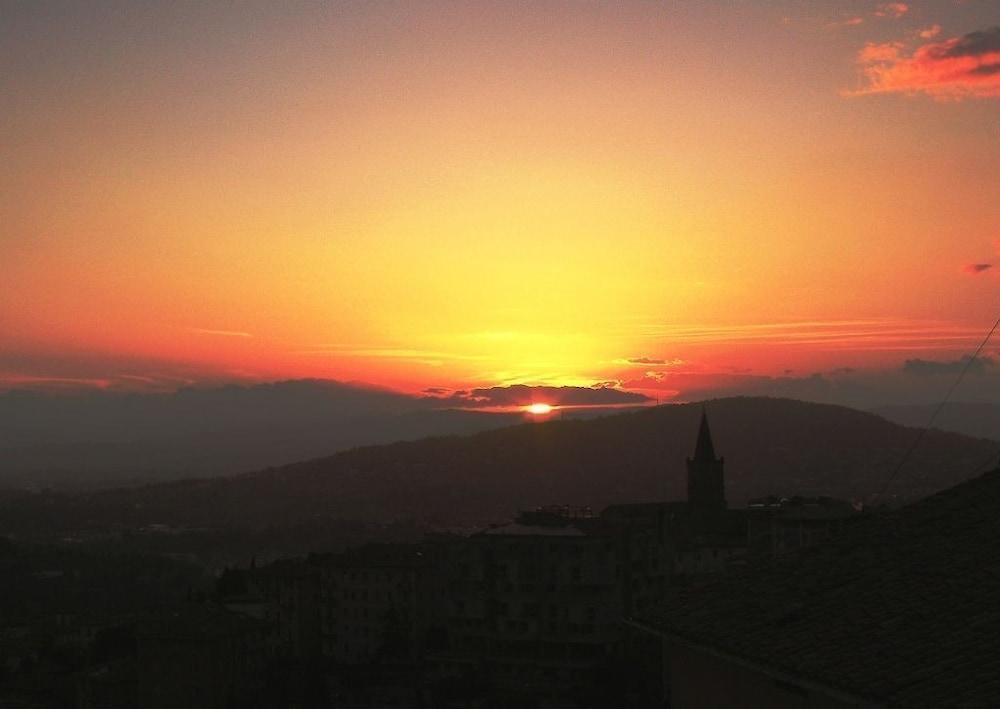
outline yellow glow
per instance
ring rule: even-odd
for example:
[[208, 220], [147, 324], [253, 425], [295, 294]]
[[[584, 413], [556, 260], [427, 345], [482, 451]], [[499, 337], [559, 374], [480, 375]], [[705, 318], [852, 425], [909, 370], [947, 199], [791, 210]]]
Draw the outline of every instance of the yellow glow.
[[[5, 116], [0, 171], [0, 386], [19, 377], [111, 378], [130, 388], [149, 378], [180, 382], [324, 378], [371, 383], [412, 392], [545, 385], [703, 392], [747, 376], [805, 375], [844, 368], [899, 367], [907, 357], [955, 359], [974, 345], [994, 316], [998, 268], [965, 273], [962, 265], [996, 262], [996, 175], [995, 106], [985, 101], [939, 102], [915, 96], [845, 98], [861, 48], [893, 39], [873, 22], [817, 40], [826, 1], [794, 13], [775, 3], [703, 3], [681, 12], [671, 3], [623, 3], [619, 13], [595, 3], [533, 3], [514, 13], [506, 2], [452, 3], [305, 3], [295, 11], [244, 12], [204, 2], [181, 14], [163, 2], [104, 24], [65, 4], [20, 3], [13, 26], [24, 29], [8, 81], [27, 98]], [[762, 46], [794, 62], [743, 62]], [[729, 44], [705, 42], [722, 27], [738, 27]], [[109, 60], [106, 37], [124, 52]], [[64, 66], [83, 67], [68, 84]], [[35, 54], [62, 58], [38, 65]], [[545, 416], [522, 402], [516, 410]]]
[[526, 410], [533, 415], [545, 415], [551, 413], [553, 408], [551, 405], [543, 403], [535, 403], [526, 407]]

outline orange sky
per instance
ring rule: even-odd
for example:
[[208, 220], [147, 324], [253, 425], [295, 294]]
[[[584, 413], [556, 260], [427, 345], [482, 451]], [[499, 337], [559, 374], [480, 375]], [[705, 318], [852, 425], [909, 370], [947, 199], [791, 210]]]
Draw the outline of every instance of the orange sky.
[[778, 376], [852, 368], [893, 368], [912, 357], [955, 359], [975, 346], [998, 314], [994, 261], [1000, 230], [1000, 72], [1000, 10], [988, 1], [920, 3], [514, 3], [510, 2], [121, 4], [24, 3], [0, 9], [0, 145], [0, 380], [12, 385], [64, 379], [139, 386], [145, 381], [327, 377], [402, 388], [613, 382], [672, 391], [678, 374], [711, 389], [712, 378], [744, 373]]

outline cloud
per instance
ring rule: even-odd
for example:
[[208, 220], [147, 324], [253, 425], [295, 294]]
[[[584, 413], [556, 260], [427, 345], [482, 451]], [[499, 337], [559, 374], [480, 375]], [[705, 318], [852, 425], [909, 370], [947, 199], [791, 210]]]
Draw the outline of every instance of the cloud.
[[[796, 376], [786, 373], [781, 375], [727, 374], [723, 373], [671, 376], [660, 383], [649, 379], [626, 381], [623, 386], [659, 393], [664, 399], [676, 401], [692, 401], [731, 396], [761, 396], [784, 397], [867, 409], [888, 404], [928, 404], [940, 401], [968, 358], [954, 360], [931, 360], [915, 359], [890, 369], [854, 369], [843, 367]], [[953, 400], [971, 402], [996, 402], [1000, 397], [1000, 360], [983, 357], [972, 362], [968, 373], [975, 381], [967, 379], [954, 393]]]
[[621, 380], [613, 379], [615, 380], [608, 380], [604, 381], [596, 382], [592, 385], [592, 388], [599, 389], [603, 388], [606, 389], [615, 389], [620, 388], [622, 384]]
[[115, 381], [111, 378], [97, 378], [37, 376], [5, 372], [0, 371], [0, 393], [13, 389], [48, 390], [52, 391], [63, 390], [75, 391], [86, 390], [98, 390], [110, 388]]
[[985, 30], [973, 32], [955, 40], [949, 40], [951, 43], [944, 54], [949, 57], [958, 57], [977, 56], [1000, 53], [1000, 26], [995, 26]]
[[903, 373], [920, 376], [937, 375], [957, 375], [968, 367], [968, 374], [983, 374], [993, 371], [998, 363], [989, 356], [980, 357], [970, 362], [970, 357], [966, 356], [957, 360], [943, 361], [918, 359], [907, 359], [902, 368]]
[[666, 360], [662, 359], [657, 359], [646, 357], [639, 357], [637, 358], [631, 358], [627, 360], [628, 363], [633, 364], [659, 365], [666, 364]]
[[764, 396], [785, 397], [826, 403], [851, 398], [839, 395], [846, 386], [844, 382], [833, 380], [820, 373], [815, 373], [803, 376], [774, 376], [741, 374], [735, 375], [719, 375], [683, 382], [675, 383], [674, 395], [678, 401], [691, 401], [730, 396]]
[[898, 60], [900, 53], [904, 46], [902, 42], [890, 42], [888, 43], [869, 43], [858, 53], [858, 61], [865, 64], [880, 62], [889, 62]]
[[854, 16], [841, 21], [837, 21], [829, 23], [828, 27], [834, 28], [851, 27], [860, 25], [864, 23], [864, 18], [859, 16]]
[[642, 334], [673, 346], [718, 342], [731, 346], [783, 346], [787, 347], [812, 346], [849, 351], [884, 351], [962, 349], [982, 335], [978, 329], [932, 321], [899, 319], [869, 319], [764, 323], [700, 327], [650, 326]]
[[613, 361], [617, 364], [644, 366], [677, 366], [685, 364], [685, 360], [678, 358], [667, 359], [646, 357], [637, 357], [624, 359], [620, 359]]
[[618, 382], [601, 382], [592, 387], [515, 385], [473, 389], [468, 391], [455, 392], [449, 396], [436, 398], [442, 405], [468, 408], [521, 407], [534, 403], [545, 403], [555, 406], [605, 406], [642, 405], [652, 400], [642, 393], [624, 391], [610, 386]]
[[[908, 360], [901, 356], [892, 365], [875, 368], [854, 367], [853, 354], [846, 353], [848, 360], [816, 371], [787, 369], [769, 373], [758, 373], [733, 367], [707, 366], [689, 367], [659, 371], [648, 370], [637, 376], [623, 376], [621, 389], [643, 392], [663, 400], [690, 401], [729, 396], [773, 396], [793, 398], [865, 409], [888, 404], [926, 404], [939, 401], [949, 387], [954, 377], [968, 361], [968, 354], [984, 334], [980, 327], [961, 336], [953, 348], [960, 350], [953, 355], [945, 354], [952, 348], [922, 347], [919, 355], [910, 354]], [[1000, 349], [982, 355], [969, 365], [969, 379], [955, 392], [954, 401], [1000, 401]], [[908, 346], [900, 345], [887, 349], [906, 350]]]
[[191, 328], [191, 332], [198, 334], [216, 336], [246, 338], [250, 338], [254, 336], [249, 332], [214, 329], [198, 328]]
[[408, 361], [432, 367], [442, 367], [445, 362], [456, 361], [474, 361], [484, 359], [482, 355], [466, 355], [441, 351], [390, 347], [361, 347], [352, 345], [334, 344], [320, 344], [306, 348], [289, 351], [291, 354], [314, 357], [377, 359]]
[[906, 3], [898, 2], [891, 3], [880, 4], [874, 14], [878, 17], [888, 17], [894, 19], [900, 18], [908, 12], [910, 8]]
[[935, 24], [922, 30], [918, 31], [918, 36], [923, 39], [931, 39], [935, 37], [940, 33], [942, 29], [940, 25]]
[[105, 389], [113, 391], [170, 391], [199, 382], [212, 383], [237, 379], [231, 373], [221, 368], [183, 362], [121, 354], [89, 353], [84, 352], [58, 353], [11, 349], [0, 351], [0, 391], [11, 389]]
[[965, 273], [972, 275], [978, 275], [992, 268], [994, 264], [988, 263], [973, 263], [971, 264], [967, 264], [963, 269]]
[[862, 95], [884, 93], [900, 93], [908, 95], [926, 94], [938, 99], [989, 98], [1000, 98], [1000, 25], [939, 42], [922, 44], [907, 54], [902, 43], [868, 44], [859, 51], [857, 59], [866, 87], [844, 95]]

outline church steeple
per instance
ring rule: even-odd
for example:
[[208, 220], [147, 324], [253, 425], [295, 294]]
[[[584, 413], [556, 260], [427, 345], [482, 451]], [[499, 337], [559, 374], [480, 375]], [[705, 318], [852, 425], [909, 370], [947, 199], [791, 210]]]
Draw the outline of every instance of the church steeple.
[[693, 461], [716, 461], [713, 442], [705, 408], [703, 408]]
[[688, 487], [688, 502], [692, 509], [701, 513], [715, 513], [727, 509], [724, 486], [724, 458], [716, 458], [714, 446], [706, 411], [703, 407], [695, 449], [694, 456], [687, 459]]

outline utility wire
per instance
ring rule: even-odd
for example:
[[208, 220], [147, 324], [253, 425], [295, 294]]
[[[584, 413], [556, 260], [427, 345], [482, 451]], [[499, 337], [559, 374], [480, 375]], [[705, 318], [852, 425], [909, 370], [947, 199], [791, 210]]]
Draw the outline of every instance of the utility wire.
[[1000, 325], [1000, 319], [997, 320], [971, 356], [966, 361], [963, 367], [943, 398], [934, 410], [927, 423], [919, 432], [917, 436], [909, 446], [876, 496], [876, 500], [884, 496], [889, 487], [899, 474], [911, 455], [918, 446], [967, 373], [973, 363], [978, 357]]

